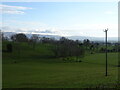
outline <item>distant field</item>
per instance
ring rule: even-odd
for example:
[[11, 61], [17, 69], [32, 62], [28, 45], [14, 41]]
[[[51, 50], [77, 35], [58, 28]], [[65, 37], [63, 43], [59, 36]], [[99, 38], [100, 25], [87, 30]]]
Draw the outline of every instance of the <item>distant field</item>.
[[92, 54], [87, 56], [81, 61], [84, 61], [79, 63], [77, 62], [68, 62], [66, 63], [58, 59], [47, 58], [39, 59], [38, 58], [34, 60], [33, 58], [29, 59], [25, 58], [18, 60], [18, 62], [17, 63], [13, 63], [14, 59], [4, 60], [3, 61], [3, 88], [75, 88], [94, 87], [104, 86], [109, 87], [113, 87], [117, 80], [118, 73], [117, 60], [118, 58], [117, 53], [109, 53], [108, 56], [108, 64], [109, 62], [108, 71], [108, 77], [105, 77], [105, 55], [100, 53], [98, 54]]

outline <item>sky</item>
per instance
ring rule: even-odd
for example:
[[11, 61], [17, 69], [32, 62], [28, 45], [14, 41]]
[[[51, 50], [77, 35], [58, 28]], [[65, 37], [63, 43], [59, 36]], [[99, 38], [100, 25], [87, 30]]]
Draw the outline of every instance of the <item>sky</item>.
[[17, 32], [32, 33], [36, 33], [52, 35], [71, 36], [85, 36], [98, 37], [102, 37], [106, 34], [102, 31], [107, 28], [109, 29], [108, 34], [109, 37], [117, 37], [118, 35], [118, 3], [116, 2], [5, 2], [1, 4], [0, 5], [0, 16], [1, 14], [2, 18], [0, 18], [0, 27], [2, 31], [6, 32], [10, 31]]

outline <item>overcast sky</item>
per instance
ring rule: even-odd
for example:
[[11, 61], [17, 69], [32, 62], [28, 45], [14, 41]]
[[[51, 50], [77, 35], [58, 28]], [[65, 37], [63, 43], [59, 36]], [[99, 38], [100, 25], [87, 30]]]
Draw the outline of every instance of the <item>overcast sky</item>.
[[67, 36], [71, 35], [84, 36], [103, 37], [104, 35], [103, 29], [109, 28], [108, 35], [110, 37], [117, 37], [118, 35], [118, 3], [116, 2], [71, 2], [5, 2], [1, 4], [0, 5], [0, 15], [1, 15], [4, 17], [0, 18], [0, 21], [2, 18], [1, 29], [4, 31], [13, 31], [29, 33], [28, 32], [36, 33], [53, 34]]

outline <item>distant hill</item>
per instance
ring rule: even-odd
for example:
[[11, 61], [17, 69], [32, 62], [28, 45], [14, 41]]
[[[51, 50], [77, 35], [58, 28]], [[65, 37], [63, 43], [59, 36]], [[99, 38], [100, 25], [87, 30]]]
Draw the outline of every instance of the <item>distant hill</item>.
[[[66, 36], [66, 38], [74, 40], [82, 40], [83, 41], [85, 39], [89, 39], [91, 41], [104, 41], [105, 39], [105, 37], [95, 37], [81, 36]], [[35, 34], [38, 35], [40, 37], [44, 37], [57, 39], [57, 40], [61, 38], [63, 36], [53, 35], [49, 35], [45, 34], [47, 35], [39, 34]], [[5, 33], [3, 34], [9, 38], [13, 35], [18, 33], [14, 32], [4, 32]], [[118, 41], [118, 37], [108, 37], [108, 41], [113, 42], [117, 42]], [[26, 33], [26, 36], [29, 38], [33, 35], [29, 33]]]
[[[75, 40], [81, 40], [88, 39], [92, 41], [104, 41], [105, 39], [105, 37], [93, 37], [81, 36], [71, 36], [67, 38]], [[118, 41], [118, 37], [108, 37], [108, 41], [114, 41], [112, 42], [117, 41]]]
[[[39, 34], [35, 34], [38, 35], [40, 37], [44, 37], [57, 39], [57, 40], [61, 38], [61, 36], [55, 35], [49, 35], [45, 34], [47, 35]], [[16, 32], [4, 32], [4, 36], [10, 38], [12, 35], [17, 34], [19, 33]], [[23, 33], [26, 34], [27, 37], [29, 38], [34, 34], [28, 33]]]

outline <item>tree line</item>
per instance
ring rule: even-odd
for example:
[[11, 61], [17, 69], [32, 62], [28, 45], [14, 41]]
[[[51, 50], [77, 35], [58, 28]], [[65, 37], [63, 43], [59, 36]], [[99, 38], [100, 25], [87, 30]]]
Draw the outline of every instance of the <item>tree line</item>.
[[[62, 36], [59, 40], [53, 39], [55, 38], [39, 37], [38, 35], [34, 34], [29, 38], [24, 34], [22, 33], [17, 33], [19, 34], [15, 34], [10, 37], [10, 40], [13, 42], [26, 42], [32, 46], [34, 50], [35, 48], [37, 43], [42, 43], [51, 44], [53, 45], [52, 49], [51, 49], [55, 56], [56, 57], [63, 57], [76, 56], [76, 58], [83, 57], [85, 53], [85, 51], [90, 51], [91, 55], [92, 54], [95, 52], [105, 52], [105, 48], [104, 47], [98, 48], [100, 47], [100, 43], [96, 43], [91, 41], [88, 39], [84, 39], [83, 41], [75, 40], [71, 40], [67, 38], [63, 37]], [[120, 49], [118, 47], [118, 43], [116, 43], [112, 49], [108, 50], [108, 52], [115, 52], [120, 51]], [[2, 33], [2, 40], [4, 41], [9, 39], [6, 37], [4, 37], [4, 33]], [[6, 46], [10, 48], [10, 45]], [[109, 45], [111, 44], [109, 43], [108, 43]], [[12, 51], [11, 49], [10, 51]]]

